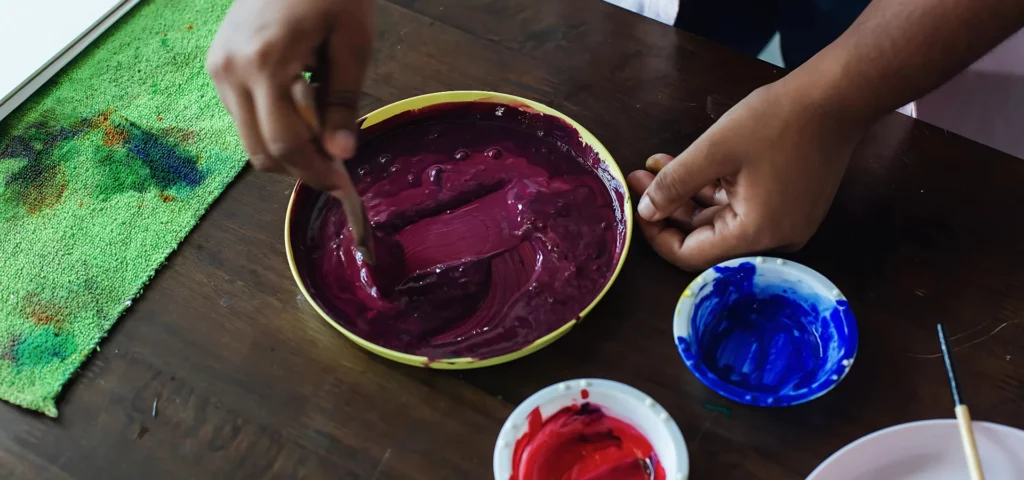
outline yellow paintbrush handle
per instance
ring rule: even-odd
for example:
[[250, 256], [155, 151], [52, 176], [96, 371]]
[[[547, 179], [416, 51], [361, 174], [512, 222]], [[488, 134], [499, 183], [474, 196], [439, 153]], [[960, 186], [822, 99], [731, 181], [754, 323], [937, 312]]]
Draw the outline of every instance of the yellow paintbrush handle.
[[977, 449], [972, 426], [970, 413], [967, 405], [962, 404], [955, 407], [955, 413], [958, 423], [962, 443], [972, 480], [984, 480], [984, 474], [982, 470], [980, 459]]

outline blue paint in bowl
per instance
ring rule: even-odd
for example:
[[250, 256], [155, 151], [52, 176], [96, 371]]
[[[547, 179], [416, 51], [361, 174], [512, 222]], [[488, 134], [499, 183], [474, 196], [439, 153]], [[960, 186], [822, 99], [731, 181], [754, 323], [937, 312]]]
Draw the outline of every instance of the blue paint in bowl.
[[854, 360], [858, 342], [856, 324], [848, 303], [830, 281], [808, 267], [779, 259], [756, 257], [725, 262], [705, 272], [687, 288], [677, 307], [674, 327], [677, 346], [684, 361], [697, 378], [717, 392], [735, 401], [756, 406], [788, 406], [812, 400], [832, 389], [847, 373]]

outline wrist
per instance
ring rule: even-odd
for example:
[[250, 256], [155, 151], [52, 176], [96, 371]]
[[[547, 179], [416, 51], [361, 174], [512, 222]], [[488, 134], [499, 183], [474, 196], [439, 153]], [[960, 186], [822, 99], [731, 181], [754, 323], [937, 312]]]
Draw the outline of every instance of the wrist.
[[881, 105], [883, 99], [859, 87], [837, 62], [826, 50], [772, 85], [777, 89], [777, 93], [801, 109], [817, 117], [827, 124], [842, 129], [863, 132], [876, 122], [890, 110], [887, 105]]

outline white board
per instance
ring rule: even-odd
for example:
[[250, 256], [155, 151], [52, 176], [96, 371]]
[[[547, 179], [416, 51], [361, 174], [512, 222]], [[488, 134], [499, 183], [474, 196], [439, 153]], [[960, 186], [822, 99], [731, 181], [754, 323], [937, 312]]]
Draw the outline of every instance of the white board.
[[94, 40], [140, 0], [0, 0], [0, 121], [5, 117]]

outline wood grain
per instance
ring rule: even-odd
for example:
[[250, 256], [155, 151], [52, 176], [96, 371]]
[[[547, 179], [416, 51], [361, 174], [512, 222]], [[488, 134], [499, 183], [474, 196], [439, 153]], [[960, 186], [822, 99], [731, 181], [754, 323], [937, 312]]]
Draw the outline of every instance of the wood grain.
[[[0, 478], [225, 478], [490, 479], [492, 448], [499, 428], [516, 404], [540, 388], [561, 380], [589, 376], [624, 381], [652, 395], [673, 414], [688, 441], [694, 479], [800, 479], [841, 446], [876, 429], [906, 421], [949, 416], [948, 391], [932, 328], [940, 320], [949, 328], [967, 396], [978, 419], [1024, 427], [1024, 254], [1024, 162], [921, 122], [894, 114], [879, 124], [859, 148], [827, 220], [809, 246], [791, 258], [821, 271], [847, 293], [859, 323], [861, 343], [856, 365], [835, 391], [809, 404], [783, 409], [759, 409], [732, 404], [707, 389], [688, 372], [674, 349], [670, 321], [676, 298], [692, 277], [659, 259], [638, 234], [623, 272], [605, 299], [576, 330], [546, 349], [510, 364], [469, 372], [439, 372], [403, 366], [366, 353], [326, 325], [302, 298], [287, 269], [282, 234], [291, 180], [245, 171], [217, 202], [66, 390], [57, 421], [4, 405], [0, 406]], [[709, 126], [725, 106], [784, 73], [774, 67], [595, 0], [394, 0], [375, 3], [378, 29], [374, 60], [362, 100], [362, 112], [415, 94], [454, 89], [492, 89], [541, 101], [575, 118], [602, 140], [625, 170], [638, 169], [652, 152], [679, 152]], [[705, 408], [705, 404], [728, 406], [731, 418]]]

